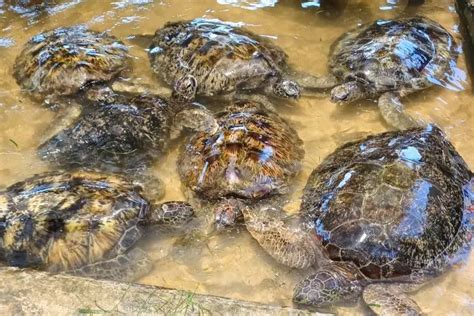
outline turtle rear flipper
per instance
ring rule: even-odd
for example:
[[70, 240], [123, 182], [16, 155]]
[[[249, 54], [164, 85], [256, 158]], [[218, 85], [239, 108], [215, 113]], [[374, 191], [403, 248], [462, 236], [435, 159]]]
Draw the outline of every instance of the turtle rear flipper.
[[135, 248], [125, 254], [121, 254], [114, 258], [107, 260], [84, 266], [78, 269], [67, 271], [66, 273], [74, 275], [98, 279], [105, 279], [124, 282], [132, 282], [144, 276], [150, 272], [152, 268], [152, 263], [150, 259], [142, 249]]

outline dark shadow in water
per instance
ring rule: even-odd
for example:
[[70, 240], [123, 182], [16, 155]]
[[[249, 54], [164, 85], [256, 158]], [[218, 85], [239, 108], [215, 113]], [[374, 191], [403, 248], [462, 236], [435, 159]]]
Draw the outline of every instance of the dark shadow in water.
[[462, 2], [468, 2], [466, 1], [457, 1], [456, 5], [456, 9], [459, 15], [460, 19], [460, 32], [463, 38], [462, 47], [463, 45], [463, 51], [465, 55], [466, 61], [466, 67], [468, 71], [469, 75], [471, 79], [471, 89], [474, 95], [474, 21], [472, 24], [471, 30], [469, 30], [467, 15], [471, 14], [471, 17], [474, 17], [474, 8], [471, 9], [471, 12], [469, 12], [469, 8], [462, 7]]

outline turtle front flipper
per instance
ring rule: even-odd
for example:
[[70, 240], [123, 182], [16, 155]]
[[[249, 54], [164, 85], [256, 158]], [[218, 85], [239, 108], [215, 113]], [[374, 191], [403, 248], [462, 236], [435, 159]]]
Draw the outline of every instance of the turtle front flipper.
[[266, 110], [277, 113], [277, 109], [274, 107], [273, 103], [270, 99], [270, 98], [265, 95], [257, 94], [251, 94], [240, 92], [233, 95], [231, 100], [235, 102], [235, 100], [244, 102], [247, 101], [253, 101], [261, 104]]
[[151, 261], [144, 251], [137, 248], [135, 248], [124, 254], [121, 254], [109, 260], [101, 261], [81, 267], [82, 268], [67, 271], [64, 273], [80, 276], [98, 279], [105, 279], [124, 282], [132, 282], [148, 274], [152, 268], [152, 263]]
[[291, 77], [301, 88], [306, 89], [329, 89], [334, 87], [340, 83], [340, 79], [339, 81], [334, 75], [330, 74], [323, 76], [317, 76], [307, 73], [298, 71], [291, 73]]
[[380, 96], [378, 103], [379, 108], [382, 115], [386, 122], [390, 125], [400, 130], [404, 130], [415, 127], [420, 127], [423, 125], [419, 122], [418, 122], [404, 111], [404, 107], [400, 100], [400, 96], [396, 93], [392, 92], [386, 92]]
[[298, 304], [305, 305], [324, 306], [344, 301], [355, 299], [362, 293], [364, 280], [358, 271], [357, 267], [352, 262], [331, 262], [321, 266], [319, 271], [311, 275], [295, 286], [293, 301]]
[[145, 225], [163, 225], [178, 226], [186, 223], [190, 221], [194, 216], [194, 210], [191, 205], [185, 202], [181, 201], [168, 201], [158, 205], [150, 212], [148, 217], [146, 220]]
[[245, 207], [242, 211], [247, 229], [252, 236], [274, 259], [283, 264], [293, 268], [307, 268], [315, 263], [319, 260], [326, 260], [327, 256], [319, 240], [309, 226], [298, 217], [287, 217], [283, 218], [277, 214], [270, 214], [277, 212], [284, 215], [283, 210], [275, 210], [275, 212], [266, 208], [261, 210], [250, 207]]
[[127, 38], [131, 43], [136, 45], [140, 47], [148, 49], [152, 42], [155, 35], [152, 33], [148, 34], [137, 34], [129, 35]]
[[44, 106], [52, 109], [55, 113], [54, 124], [51, 124], [43, 133], [43, 140], [45, 141], [53, 136], [57, 134], [64, 129], [72, 125], [80, 116], [82, 114], [83, 108], [80, 104], [70, 99], [69, 100], [63, 97], [56, 97], [52, 96], [54, 97], [49, 98], [43, 102]]
[[170, 97], [172, 92], [169, 88], [161, 85], [148, 83], [149, 82], [144, 82], [140, 81], [136, 78], [130, 78], [132, 79], [116, 81], [111, 85], [111, 89], [115, 92], [121, 94], [144, 95], [151, 95], [165, 97]]
[[363, 290], [363, 300], [376, 315], [409, 315], [411, 316], [422, 315], [422, 311], [415, 301], [410, 298], [405, 292], [404, 289], [406, 284], [373, 284], [369, 285]]

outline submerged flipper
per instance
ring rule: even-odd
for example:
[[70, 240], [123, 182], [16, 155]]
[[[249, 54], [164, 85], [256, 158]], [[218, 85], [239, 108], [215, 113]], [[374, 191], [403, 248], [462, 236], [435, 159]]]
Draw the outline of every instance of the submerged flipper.
[[371, 284], [366, 287], [363, 292], [363, 299], [372, 311], [378, 315], [408, 315], [413, 316], [418, 315], [422, 315], [422, 311], [415, 301], [408, 296], [403, 289], [405, 284]]
[[78, 269], [67, 271], [64, 273], [80, 276], [98, 279], [105, 279], [124, 282], [132, 282], [148, 274], [152, 268], [152, 263], [151, 261], [144, 251], [137, 248], [135, 248], [125, 254], [121, 254], [114, 258], [109, 260], [102, 261], [92, 264], [84, 266]]
[[329, 262], [326, 264], [322, 264], [317, 272], [311, 275], [295, 286], [293, 299], [295, 303], [304, 305], [325, 306], [344, 301], [352, 300], [356, 298], [361, 294], [364, 284], [363, 277], [359, 274], [356, 266], [350, 262]]
[[291, 74], [291, 78], [299, 84], [302, 88], [307, 89], [329, 89], [334, 87], [340, 83], [338, 79], [334, 76], [330, 74], [323, 76], [317, 76], [303, 72], [295, 72]]
[[404, 107], [400, 100], [400, 96], [396, 93], [390, 92], [386, 92], [379, 97], [378, 105], [381, 113], [386, 122], [390, 125], [400, 130], [403, 130], [415, 127], [420, 127], [423, 125], [419, 122], [418, 122], [404, 111]]
[[149, 48], [150, 45], [154, 36], [154, 34], [132, 34], [134, 35], [129, 35], [127, 38], [131, 43], [143, 48]]
[[281, 216], [277, 213], [284, 214], [284, 210], [256, 210], [251, 207], [245, 207], [242, 211], [247, 229], [254, 239], [277, 261], [287, 266], [301, 269], [309, 267], [319, 259], [324, 258], [322, 246], [316, 238], [315, 234], [297, 217]]

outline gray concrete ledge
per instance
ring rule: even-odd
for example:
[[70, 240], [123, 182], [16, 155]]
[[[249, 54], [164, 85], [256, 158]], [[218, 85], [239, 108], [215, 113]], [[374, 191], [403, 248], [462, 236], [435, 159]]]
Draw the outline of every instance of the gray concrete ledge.
[[285, 307], [273, 306], [212, 296], [194, 294], [189, 292], [159, 288], [158, 287], [81, 278], [67, 275], [51, 275], [47, 273], [28, 270], [20, 270], [13, 268], [1, 268], [0, 273], [0, 315], [98, 315], [102, 314], [123, 315], [149, 315], [153, 314], [194, 315], [310, 315], [308, 311], [301, 310]]

